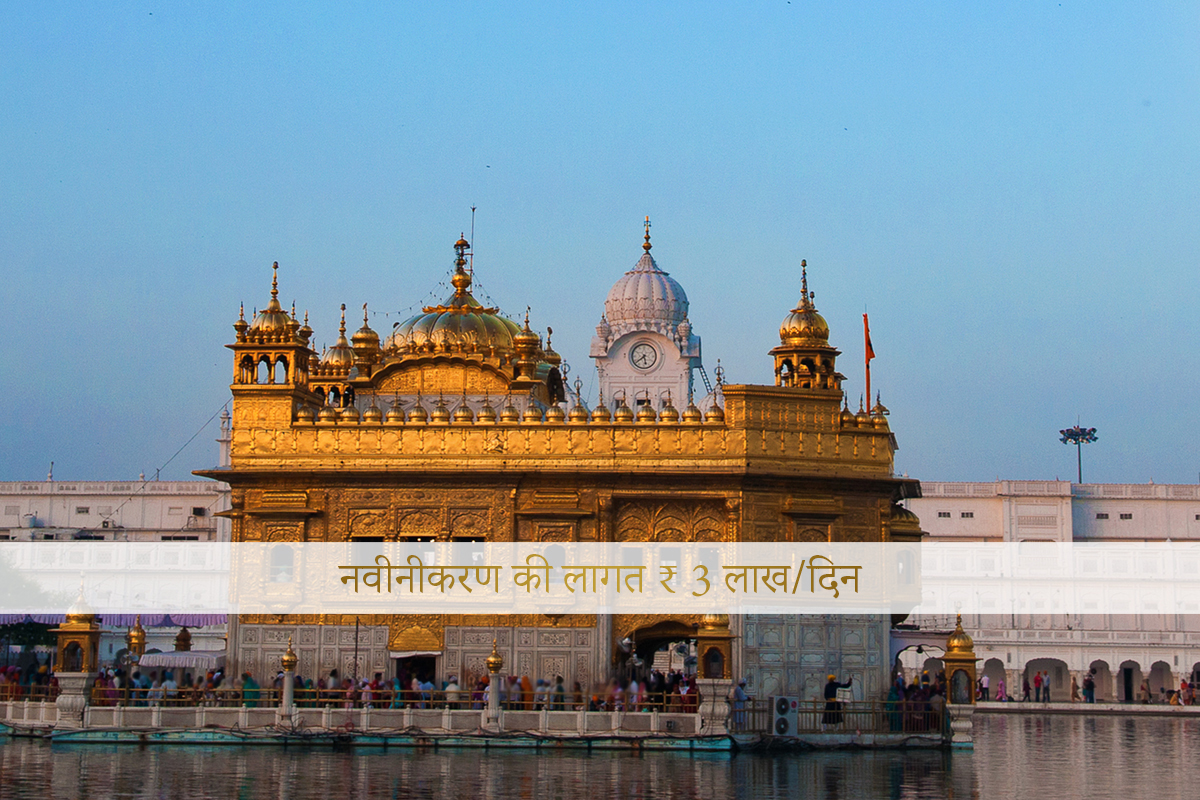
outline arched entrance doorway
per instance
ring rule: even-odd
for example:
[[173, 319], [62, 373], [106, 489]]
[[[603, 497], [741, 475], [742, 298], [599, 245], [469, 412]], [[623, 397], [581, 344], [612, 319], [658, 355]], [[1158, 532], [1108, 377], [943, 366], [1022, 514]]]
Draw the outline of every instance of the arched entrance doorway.
[[665, 617], [623, 633], [619, 628], [613, 631], [618, 636], [614, 649], [618, 677], [625, 680], [636, 680], [641, 683], [651, 678], [651, 674], [656, 671], [665, 676], [675, 670], [689, 676], [695, 674], [697, 662], [695, 648], [696, 626], [690, 619]]
[[1118, 673], [1117, 690], [1119, 702], [1132, 703], [1137, 701], [1137, 697], [1143, 677], [1140, 666], [1137, 661], [1128, 660], [1121, 663]]
[[934, 682], [943, 668], [941, 657], [944, 653], [944, 648], [934, 645], [923, 644], [909, 646], [900, 651], [893, 666], [892, 677], [893, 682], [901, 678], [906, 685], [910, 685], [915, 680], [919, 682]]
[[[1005, 679], [1005, 671], [1003, 662], [997, 658], [987, 659], [980, 671], [980, 678], [986, 677], [988, 686], [987, 691], [987, 699], [994, 700], [1006, 699], [1002, 697], [1000, 691]], [[1010, 687], [1004, 686], [1005, 694], [1011, 691]]]
[[1170, 666], [1165, 661], [1156, 661], [1151, 665], [1149, 680], [1152, 702], [1166, 701], [1171, 692], [1178, 689], [1173, 680]]
[[[1028, 681], [1031, 687], [1035, 687], [1032, 699], [1037, 699], [1036, 690], [1035, 677], [1039, 672], [1043, 674], [1043, 692], [1047, 691], [1045, 683], [1048, 679], [1050, 701], [1069, 702], [1070, 694], [1070, 673], [1067, 665], [1063, 660], [1052, 658], [1039, 658], [1027, 662], [1023, 678]], [[1043, 700], [1047, 697], [1043, 693]]]

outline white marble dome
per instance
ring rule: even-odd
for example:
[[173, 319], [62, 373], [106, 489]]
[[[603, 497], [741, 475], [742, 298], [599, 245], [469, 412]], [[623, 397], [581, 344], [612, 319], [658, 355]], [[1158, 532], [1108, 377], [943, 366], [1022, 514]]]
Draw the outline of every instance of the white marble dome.
[[605, 318], [617, 335], [632, 329], [673, 330], [688, 317], [688, 299], [680, 284], [659, 268], [650, 253], [645, 252], [634, 268], [619, 279], [609, 292], [605, 304]]

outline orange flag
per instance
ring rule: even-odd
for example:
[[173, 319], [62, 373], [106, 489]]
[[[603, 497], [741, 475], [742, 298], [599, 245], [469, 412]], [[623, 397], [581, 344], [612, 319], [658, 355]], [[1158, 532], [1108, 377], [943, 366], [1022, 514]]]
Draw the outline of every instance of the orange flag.
[[865, 360], [868, 365], [869, 361], [876, 357], [873, 349], [869, 331], [868, 315], [864, 312], [864, 330], [865, 352]]

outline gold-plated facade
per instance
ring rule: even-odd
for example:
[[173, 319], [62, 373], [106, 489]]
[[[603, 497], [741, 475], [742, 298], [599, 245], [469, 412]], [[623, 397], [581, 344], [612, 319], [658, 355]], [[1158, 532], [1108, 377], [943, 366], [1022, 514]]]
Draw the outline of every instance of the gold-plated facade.
[[[456, 242], [451, 297], [403, 323], [382, 344], [366, 322], [354, 337], [352, 369], [310, 349], [311, 331], [279, 308], [274, 281], [269, 308], [250, 325], [236, 323], [230, 468], [198, 473], [230, 483], [233, 541], [738, 541], [888, 541], [920, 538], [919, 521], [895, 502], [920, 491], [916, 482], [893, 475], [894, 438], [882, 409], [862, 419], [842, 410], [845, 401], [826, 324], [812, 305], [804, 271], [801, 303], [785, 321], [775, 357], [777, 386], [722, 384], [703, 414], [691, 400], [682, 416], [668, 401], [662, 409], [643, 404], [636, 415], [622, 396], [611, 415], [607, 406], [563, 408], [561, 360], [530, 326], [528, 313], [522, 327], [471, 297], [472, 276], [465, 269], [468, 243]], [[440, 674], [459, 674], [483, 666], [482, 638], [471, 631], [500, 625], [514, 632], [506, 645], [515, 659], [528, 650], [574, 678], [602, 678], [621, 636], [667, 623], [682, 622], [680, 617], [642, 615], [628, 631], [628, 617], [507, 619], [403, 615], [359, 620], [387, 628], [386, 647], [392, 653], [441, 654]], [[347, 645], [300, 638], [301, 667], [317, 673], [345, 664]], [[346, 626], [354, 619], [242, 617], [242, 626]], [[712, 636], [723, 635], [726, 670], [736, 665], [738, 652], [728, 622]], [[232, 643], [260, 648], [281, 639], [255, 633]], [[538, 630], [563, 629], [552, 637]]]

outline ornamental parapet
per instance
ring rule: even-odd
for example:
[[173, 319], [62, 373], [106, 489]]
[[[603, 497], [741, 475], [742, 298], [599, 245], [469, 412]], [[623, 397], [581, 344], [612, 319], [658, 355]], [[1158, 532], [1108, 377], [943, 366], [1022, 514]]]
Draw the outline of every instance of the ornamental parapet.
[[460, 400], [456, 406], [413, 399], [409, 408], [392, 414], [371, 405], [365, 413], [354, 407], [292, 416], [291, 420], [236, 409], [231, 441], [232, 467], [407, 471], [425, 469], [471, 469], [628, 470], [699, 469], [718, 472], [892, 478], [894, 439], [887, 429], [843, 425], [834, 400], [818, 395], [807, 396], [789, 389], [727, 386], [725, 408], [712, 404], [704, 415], [662, 413], [643, 406], [640, 415], [587, 413], [580, 406], [567, 412], [553, 405], [547, 410], [531, 401], [520, 411], [506, 400], [495, 404], [504, 408], [498, 414], [487, 399]]

